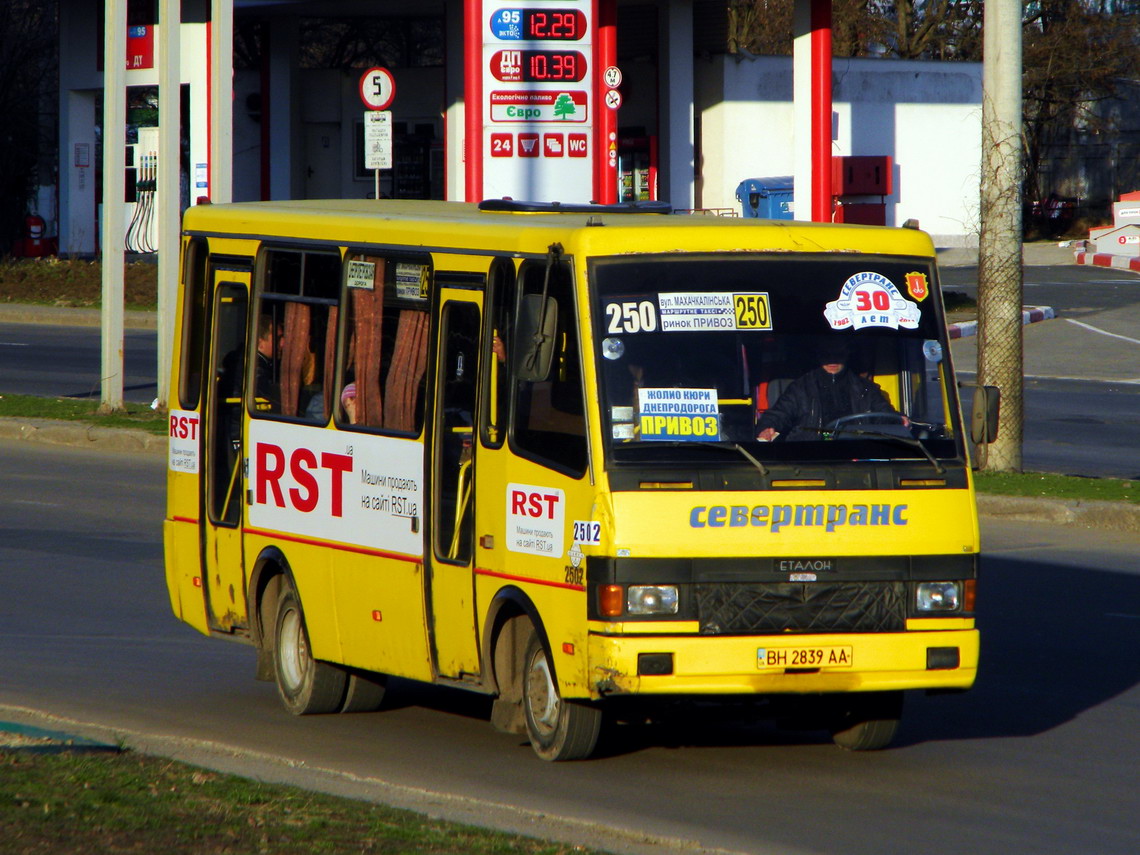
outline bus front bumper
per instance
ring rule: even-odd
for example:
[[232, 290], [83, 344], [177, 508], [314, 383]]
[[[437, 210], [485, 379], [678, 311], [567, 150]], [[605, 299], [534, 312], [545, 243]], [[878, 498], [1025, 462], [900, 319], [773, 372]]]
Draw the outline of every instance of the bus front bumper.
[[812, 634], [714, 637], [665, 635], [629, 636], [590, 633], [589, 650], [592, 687], [599, 695], [758, 694], [789, 694], [878, 691], [910, 689], [968, 689], [975, 681], [979, 650], [979, 631], [973, 629], [872, 634]]

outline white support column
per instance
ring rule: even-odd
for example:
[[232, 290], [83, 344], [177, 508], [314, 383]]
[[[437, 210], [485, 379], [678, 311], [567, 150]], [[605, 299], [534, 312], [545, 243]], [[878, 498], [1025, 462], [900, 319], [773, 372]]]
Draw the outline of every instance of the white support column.
[[124, 345], [123, 318], [124, 311], [125, 169], [126, 74], [127, 0], [105, 0], [105, 22], [103, 143], [102, 267], [101, 350], [101, 410], [105, 412], [123, 409], [123, 349]]
[[157, 191], [158, 207], [157, 234], [158, 256], [157, 323], [157, 397], [159, 406], [165, 408], [171, 396], [169, 381], [179, 269], [180, 189], [181, 53], [180, 47], [181, 0], [160, 0], [157, 55], [159, 92], [159, 154]]
[[233, 115], [233, 0], [211, 0], [210, 45], [210, 195], [211, 202], [224, 203], [232, 200]]
[[693, 0], [667, 0], [658, 75], [662, 116], [660, 122], [665, 140], [662, 150], [663, 160], [659, 174], [659, 197], [678, 209], [693, 208], [695, 203], [695, 156], [693, 107], [694, 103]]
[[811, 12], [812, 0], [795, 0], [793, 26], [793, 134], [794, 206], [796, 220], [811, 220], [813, 194], [812, 131], [812, 75]]

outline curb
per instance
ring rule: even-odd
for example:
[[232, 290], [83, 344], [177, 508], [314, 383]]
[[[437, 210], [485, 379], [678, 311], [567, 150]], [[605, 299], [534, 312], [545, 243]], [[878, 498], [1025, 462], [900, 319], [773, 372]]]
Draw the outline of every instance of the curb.
[[64, 731], [47, 729], [23, 723], [10, 721], [0, 721], [0, 748], [8, 751], [41, 754], [80, 753], [121, 753], [123, 749], [116, 745], [79, 736]]
[[[1022, 324], [1025, 325], [1057, 317], [1054, 309], [1050, 307], [1035, 307], [1026, 309], [1022, 313]], [[948, 333], [950, 340], [977, 335], [977, 320], [948, 324]]]
[[28, 420], [11, 417], [0, 417], [0, 439], [31, 441], [64, 446], [84, 448], [102, 451], [161, 454], [165, 455], [167, 451], [167, 437], [135, 429], [109, 428], [59, 420], [35, 419]]
[[1106, 253], [1093, 253], [1082, 251], [1075, 253], [1077, 264], [1098, 266], [1129, 270], [1140, 274], [1140, 257], [1124, 256]]
[[1068, 500], [1028, 497], [1005, 496], [993, 494], [977, 494], [977, 505], [979, 514], [987, 517], [1008, 521], [1045, 522], [1061, 525], [1073, 525], [1086, 528], [1107, 529], [1129, 532], [1140, 532], [1140, 506], [1121, 502]]
[[[10, 303], [0, 303], [0, 323], [20, 323], [65, 326], [100, 327], [102, 323], [101, 309], [95, 308], [79, 308]], [[152, 311], [128, 310], [123, 313], [123, 329], [140, 330], [157, 330], [157, 313]]]

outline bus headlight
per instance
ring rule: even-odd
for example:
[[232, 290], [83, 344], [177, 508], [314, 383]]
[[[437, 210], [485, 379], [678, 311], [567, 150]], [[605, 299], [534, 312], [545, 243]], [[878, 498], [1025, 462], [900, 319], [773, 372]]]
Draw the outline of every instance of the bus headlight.
[[962, 583], [956, 582], [921, 582], [917, 585], [916, 594], [916, 609], [920, 612], [952, 612], [960, 610], [962, 599]]
[[653, 585], [651, 586], [630, 586], [627, 590], [626, 606], [628, 614], [635, 615], [658, 615], [677, 614], [679, 606], [678, 587], [671, 585]]

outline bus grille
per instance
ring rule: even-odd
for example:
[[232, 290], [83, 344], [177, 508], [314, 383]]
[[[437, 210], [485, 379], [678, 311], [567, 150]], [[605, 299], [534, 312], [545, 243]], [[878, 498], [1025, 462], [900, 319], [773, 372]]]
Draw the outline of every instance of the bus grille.
[[721, 584], [700, 583], [694, 586], [700, 632], [709, 635], [722, 635], [785, 632], [854, 632], [863, 633], [904, 631], [906, 619], [906, 586], [900, 582], [853, 582], [837, 583], [819, 583]]

